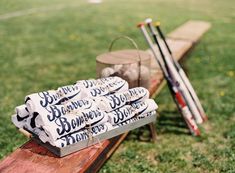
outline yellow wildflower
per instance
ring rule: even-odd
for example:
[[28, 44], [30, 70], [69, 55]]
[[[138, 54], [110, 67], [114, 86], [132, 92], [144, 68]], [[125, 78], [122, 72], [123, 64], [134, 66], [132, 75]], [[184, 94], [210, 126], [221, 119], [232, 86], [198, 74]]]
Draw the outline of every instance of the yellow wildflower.
[[226, 94], [225, 93], [224, 91], [220, 91], [219, 95], [222, 97]]
[[72, 35], [69, 35], [69, 40], [74, 41], [74, 40], [78, 40], [78, 36], [74, 34], [70, 34]]
[[231, 70], [227, 72], [227, 74], [229, 77], [233, 77], [234, 75], [234, 71]]

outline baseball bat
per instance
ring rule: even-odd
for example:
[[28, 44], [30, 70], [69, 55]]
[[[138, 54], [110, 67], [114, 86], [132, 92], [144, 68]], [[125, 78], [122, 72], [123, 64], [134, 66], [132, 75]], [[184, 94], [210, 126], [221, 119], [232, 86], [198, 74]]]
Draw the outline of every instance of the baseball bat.
[[137, 26], [141, 29], [141, 30], [143, 34], [153, 53], [155, 58], [163, 72], [163, 74], [167, 82], [169, 90], [170, 90], [172, 97], [176, 104], [188, 127], [190, 131], [193, 135], [198, 136], [200, 135], [200, 132], [195, 121], [194, 120], [192, 115], [187, 105], [186, 104], [182, 95], [179, 91], [176, 85], [174, 85], [174, 84], [170, 78], [169, 74], [169, 70], [164, 61], [157, 58], [157, 54], [153, 46], [152, 40], [150, 39], [143, 23], [142, 23]]
[[[165, 56], [163, 52], [161, 51], [162, 53], [161, 52], [162, 59], [166, 61], [166, 65], [171, 71], [171, 75], [173, 80], [174, 79], [178, 85], [181, 92], [184, 97], [189, 108], [194, 116], [195, 119], [198, 124], [201, 124], [203, 121], [197, 107], [196, 106], [192, 98], [183, 81], [177, 70], [174, 65], [169, 56]], [[160, 45], [158, 41], [157, 35], [155, 29], [152, 24], [152, 19], [149, 18], [145, 20], [146, 23], [149, 28], [154, 40], [158, 47], [159, 51], [161, 50], [161, 46]]]
[[197, 107], [204, 122], [205, 121], [208, 119], [205, 112], [197, 95], [193, 87], [184, 71], [178, 62], [173, 56], [172, 52], [165, 38], [164, 34], [161, 29], [160, 26], [160, 22], [156, 22], [155, 25], [156, 28], [167, 49], [167, 50], [169, 53], [172, 60], [180, 75], [187, 88]]

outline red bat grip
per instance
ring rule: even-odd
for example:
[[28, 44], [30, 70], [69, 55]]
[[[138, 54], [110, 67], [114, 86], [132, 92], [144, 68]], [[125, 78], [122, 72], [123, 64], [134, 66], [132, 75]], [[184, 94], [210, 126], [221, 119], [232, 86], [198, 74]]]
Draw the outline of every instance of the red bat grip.
[[185, 107], [186, 105], [186, 104], [180, 92], [176, 92], [175, 95], [176, 99], [180, 105], [181, 107]]

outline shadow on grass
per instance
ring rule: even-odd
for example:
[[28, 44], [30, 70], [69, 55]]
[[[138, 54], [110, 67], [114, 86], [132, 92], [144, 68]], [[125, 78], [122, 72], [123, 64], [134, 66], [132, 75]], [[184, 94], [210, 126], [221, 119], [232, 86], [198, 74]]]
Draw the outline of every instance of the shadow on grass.
[[156, 126], [157, 128], [157, 132], [163, 134], [169, 133], [173, 134], [182, 135], [188, 135], [189, 133], [189, 132], [185, 123], [183, 119], [180, 115], [178, 111], [175, 111], [165, 110], [160, 112], [160, 116], [158, 117]]
[[[155, 124], [157, 134], [168, 134], [185, 135], [189, 135], [190, 133], [188, 130], [183, 118], [180, 116], [179, 112], [175, 111], [166, 110], [159, 112], [160, 116], [159, 115]], [[133, 140], [150, 141], [151, 139], [151, 134], [150, 129], [148, 125], [144, 125], [146, 126], [141, 127], [130, 132], [127, 137], [128, 140]]]
[[183, 129], [187, 128], [182, 117], [181, 117], [177, 111], [162, 111], [160, 116], [159, 117], [157, 121], [157, 125], [164, 128], [164, 127], [171, 126], [169, 127], [174, 126], [180, 128], [185, 128]]

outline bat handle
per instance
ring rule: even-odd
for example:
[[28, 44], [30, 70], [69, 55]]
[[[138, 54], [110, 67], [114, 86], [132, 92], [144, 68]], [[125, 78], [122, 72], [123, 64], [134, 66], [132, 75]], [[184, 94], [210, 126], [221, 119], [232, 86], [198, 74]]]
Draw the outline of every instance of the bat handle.
[[158, 32], [165, 45], [167, 49], [171, 56], [172, 54], [171, 48], [170, 50], [168, 43], [167, 45], [167, 43], [164, 35], [160, 27], [160, 22], [156, 22], [155, 25]]

